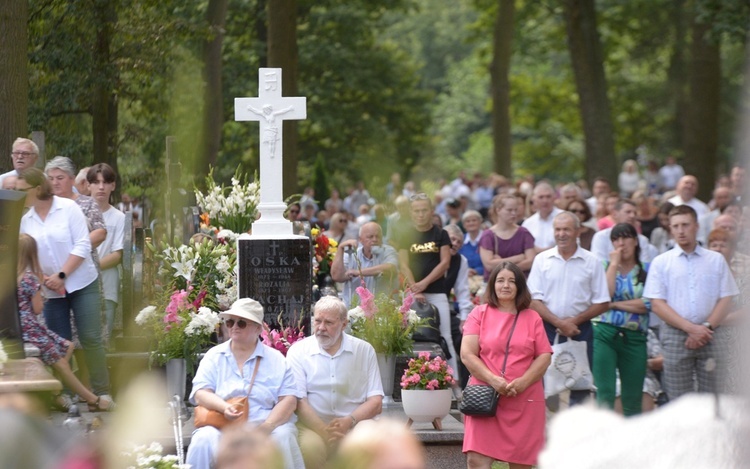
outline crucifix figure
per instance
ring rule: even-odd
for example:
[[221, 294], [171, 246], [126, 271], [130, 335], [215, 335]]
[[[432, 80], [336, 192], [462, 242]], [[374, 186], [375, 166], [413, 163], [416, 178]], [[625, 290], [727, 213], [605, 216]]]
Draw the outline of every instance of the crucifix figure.
[[260, 68], [259, 73], [259, 96], [255, 98], [235, 98], [235, 121], [259, 121], [261, 141], [260, 148], [260, 202], [258, 208], [262, 217], [253, 224], [253, 235], [269, 236], [292, 235], [292, 224], [282, 216], [286, 206], [283, 201], [282, 179], [283, 171], [283, 149], [281, 144], [283, 132], [283, 120], [302, 120], [306, 118], [306, 97], [282, 97], [281, 82], [282, 70], [275, 68]]

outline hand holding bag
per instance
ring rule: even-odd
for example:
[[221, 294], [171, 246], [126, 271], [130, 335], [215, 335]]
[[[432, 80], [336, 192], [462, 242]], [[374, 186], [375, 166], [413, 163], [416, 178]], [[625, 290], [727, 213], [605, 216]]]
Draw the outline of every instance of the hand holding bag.
[[[495, 416], [500, 395], [491, 385], [467, 385], [463, 392], [463, 397], [458, 410], [465, 415], [478, 416]], [[510, 343], [520, 312], [516, 312], [506, 346], [504, 359], [501, 372], [504, 377], [506, 367]], [[486, 315], [487, 308], [486, 306], [484, 313]]]
[[243, 414], [239, 418], [231, 420], [227, 419], [223, 412], [212, 410], [200, 405], [196, 406], [194, 410], [194, 427], [198, 428], [206, 426], [211, 426], [220, 429], [239, 423], [245, 422], [249, 413], [249, 396], [253, 386], [259, 367], [261, 357], [257, 357], [253, 373], [248, 390], [247, 395], [243, 396], [230, 398], [225, 401], [229, 404], [238, 406]]
[[544, 376], [545, 398], [556, 395], [566, 390], [590, 390], [594, 388], [593, 377], [588, 359], [586, 342], [568, 339], [565, 343], [558, 343], [560, 334], [556, 334], [552, 347], [553, 351], [551, 363]]

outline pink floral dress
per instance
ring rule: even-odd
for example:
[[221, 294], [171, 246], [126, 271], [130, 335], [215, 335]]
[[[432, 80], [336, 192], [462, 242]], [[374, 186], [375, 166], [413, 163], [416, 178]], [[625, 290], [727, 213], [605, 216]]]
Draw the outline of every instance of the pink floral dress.
[[40, 351], [42, 360], [46, 365], [50, 365], [65, 357], [68, 347], [68, 342], [62, 337], [51, 331], [37, 319], [37, 315], [33, 312], [32, 299], [41, 286], [39, 279], [32, 272], [26, 271], [23, 276], [17, 291], [17, 297], [22, 329], [23, 341], [37, 347]]

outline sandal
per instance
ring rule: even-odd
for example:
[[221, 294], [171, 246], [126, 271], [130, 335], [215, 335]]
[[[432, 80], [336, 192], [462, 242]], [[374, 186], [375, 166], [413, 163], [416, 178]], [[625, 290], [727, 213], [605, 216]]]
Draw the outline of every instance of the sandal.
[[70, 396], [66, 394], [61, 393], [54, 396], [51, 405], [52, 410], [60, 412], [68, 412], [70, 408], [73, 404], [73, 402]]
[[[87, 403], [89, 412], [110, 412], [116, 409], [116, 404], [112, 399], [110, 395], [103, 395], [97, 396], [97, 400], [92, 403]], [[107, 405], [103, 407], [102, 404], [106, 403]]]

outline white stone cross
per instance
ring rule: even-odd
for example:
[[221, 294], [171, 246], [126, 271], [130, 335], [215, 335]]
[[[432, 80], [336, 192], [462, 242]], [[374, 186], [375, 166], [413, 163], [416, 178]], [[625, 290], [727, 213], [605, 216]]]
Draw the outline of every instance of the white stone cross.
[[286, 206], [283, 197], [283, 154], [282, 137], [284, 120], [306, 120], [306, 97], [282, 97], [282, 70], [278, 68], [259, 68], [259, 96], [255, 98], [235, 98], [235, 121], [260, 121], [260, 201], [258, 209], [262, 217], [253, 223], [252, 230], [253, 236], [286, 236], [292, 234], [292, 224], [282, 216]]

